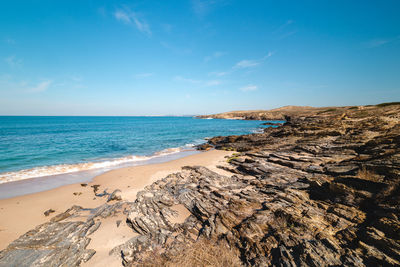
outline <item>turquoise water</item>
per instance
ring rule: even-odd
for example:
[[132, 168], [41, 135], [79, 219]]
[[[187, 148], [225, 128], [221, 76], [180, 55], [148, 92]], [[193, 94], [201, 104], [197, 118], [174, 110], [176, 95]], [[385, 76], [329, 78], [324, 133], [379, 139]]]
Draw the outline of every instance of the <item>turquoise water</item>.
[[191, 149], [194, 145], [205, 142], [205, 138], [221, 135], [230, 135], [247, 134], [255, 131], [261, 127], [261, 121], [254, 121], [209, 119], [198, 119], [191, 117], [64, 117], [0, 116], [0, 183], [37, 177], [115, 166], [179, 152], [183, 150]]

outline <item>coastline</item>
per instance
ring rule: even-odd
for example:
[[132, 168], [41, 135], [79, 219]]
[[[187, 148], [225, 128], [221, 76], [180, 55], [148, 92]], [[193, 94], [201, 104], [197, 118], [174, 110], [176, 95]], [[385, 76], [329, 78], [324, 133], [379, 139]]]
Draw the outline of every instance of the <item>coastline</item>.
[[86, 183], [92, 181], [96, 177], [113, 170], [122, 168], [152, 164], [167, 162], [173, 160], [198, 153], [201, 153], [193, 148], [169, 154], [148, 156], [148, 159], [140, 161], [128, 162], [117, 165], [116, 166], [85, 170], [46, 176], [30, 178], [13, 181], [2, 183], [0, 183], [0, 200], [30, 194], [36, 193], [57, 188], [66, 185], [80, 183]]
[[[44, 192], [0, 201], [1, 217], [0, 226], [6, 231], [0, 231], [0, 240], [10, 241], [22, 233], [26, 232], [0, 252], [0, 264], [30, 265], [44, 262], [48, 265], [116, 266], [154, 262], [175, 262], [178, 256], [188, 257], [191, 251], [206, 241], [212, 251], [217, 245], [235, 254], [230, 256], [247, 265], [308, 265], [354, 265], [358, 266], [383, 265], [398, 266], [400, 261], [398, 254], [399, 204], [399, 105], [387, 104], [360, 109], [349, 108], [314, 114], [308, 117], [289, 117], [282, 127], [271, 127], [259, 134], [219, 136], [210, 139], [200, 148], [213, 150], [165, 163], [118, 169], [98, 176], [89, 184], [75, 184]], [[48, 218], [42, 213], [54, 211]]]
[[[98, 192], [105, 190], [112, 192], [117, 189], [121, 190], [121, 196], [124, 201], [134, 201], [138, 192], [155, 181], [164, 177], [171, 173], [178, 172], [183, 166], [190, 165], [198, 165], [217, 170], [216, 165], [220, 162], [225, 161], [225, 156], [233, 154], [231, 152], [216, 150], [198, 153], [165, 162], [120, 168], [109, 171], [95, 177], [83, 187], [80, 182], [61, 186], [48, 190], [0, 200], [0, 250], [6, 248], [8, 244], [26, 232], [40, 224], [47, 222], [54, 216], [63, 212], [74, 205], [80, 206], [84, 208], [95, 208], [105, 203], [106, 199], [102, 197], [96, 197], [91, 186], [95, 185], [99, 185]], [[45, 217], [44, 212], [51, 209], [56, 211]]]

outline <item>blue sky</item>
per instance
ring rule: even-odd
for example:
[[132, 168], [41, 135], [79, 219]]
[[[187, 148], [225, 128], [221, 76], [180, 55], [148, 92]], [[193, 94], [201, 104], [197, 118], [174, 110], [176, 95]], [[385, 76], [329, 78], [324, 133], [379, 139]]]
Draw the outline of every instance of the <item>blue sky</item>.
[[373, 104], [400, 100], [400, 1], [323, 1], [236, 1], [232, 0], [116, 1], [95, 0], [65, 1], [13, 1], [0, 2], [0, 115], [122, 115], [203, 114], [246, 109], [267, 109], [288, 105], [302, 105], [321, 106]]

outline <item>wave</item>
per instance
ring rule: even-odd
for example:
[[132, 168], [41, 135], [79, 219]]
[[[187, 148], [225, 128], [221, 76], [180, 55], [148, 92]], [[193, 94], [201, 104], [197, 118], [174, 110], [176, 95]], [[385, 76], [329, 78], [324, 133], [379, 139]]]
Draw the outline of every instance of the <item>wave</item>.
[[149, 160], [154, 158], [166, 156], [177, 153], [190, 150], [197, 144], [187, 144], [182, 147], [170, 148], [159, 151], [149, 156], [144, 156], [132, 155], [119, 158], [103, 160], [101, 161], [80, 163], [74, 164], [61, 164], [57, 165], [36, 167], [34, 168], [17, 171], [10, 172], [0, 173], [0, 184], [9, 182], [41, 177], [73, 173], [76, 172], [93, 170], [98, 169], [108, 169], [115, 168], [121, 165], [126, 164], [143, 161]]

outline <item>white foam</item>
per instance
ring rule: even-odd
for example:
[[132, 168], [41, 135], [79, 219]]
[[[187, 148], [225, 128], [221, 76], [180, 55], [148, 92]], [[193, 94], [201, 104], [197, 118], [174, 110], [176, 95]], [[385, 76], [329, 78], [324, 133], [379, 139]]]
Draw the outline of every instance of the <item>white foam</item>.
[[264, 128], [259, 128], [251, 130], [251, 132], [256, 134], [263, 133], [264, 133]]
[[113, 159], [103, 160], [105, 161], [92, 162], [73, 164], [64, 164], [49, 166], [44, 166], [23, 170], [12, 172], [0, 173], [0, 184], [15, 181], [33, 178], [56, 175], [71, 173], [75, 172], [91, 170], [98, 169], [109, 169], [114, 168], [120, 165], [153, 159], [153, 158], [165, 156], [177, 153], [192, 148], [191, 144], [189, 144], [184, 147], [170, 148], [157, 152], [150, 156], [138, 156], [134, 155]]

